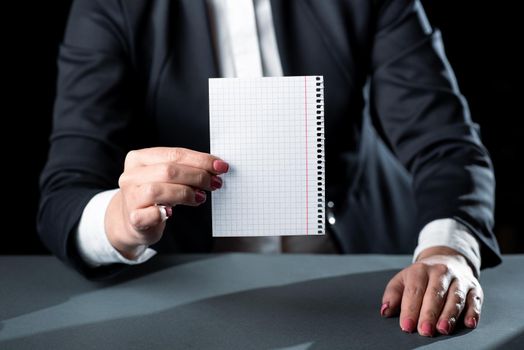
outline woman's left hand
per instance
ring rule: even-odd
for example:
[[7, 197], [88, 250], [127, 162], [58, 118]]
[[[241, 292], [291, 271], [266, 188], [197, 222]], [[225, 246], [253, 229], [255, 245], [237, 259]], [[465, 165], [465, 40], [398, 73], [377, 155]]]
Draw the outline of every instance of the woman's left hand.
[[464, 313], [464, 325], [469, 328], [476, 328], [479, 321], [483, 299], [483, 291], [471, 268], [464, 257], [454, 250], [446, 247], [432, 247], [423, 251], [415, 263], [404, 269], [392, 278], [386, 287], [382, 300], [381, 315], [387, 317], [396, 316], [400, 310], [400, 327], [403, 331], [411, 333], [417, 330], [420, 335], [427, 336], [433, 336], [437, 330], [440, 334], [451, 334], [459, 317]]

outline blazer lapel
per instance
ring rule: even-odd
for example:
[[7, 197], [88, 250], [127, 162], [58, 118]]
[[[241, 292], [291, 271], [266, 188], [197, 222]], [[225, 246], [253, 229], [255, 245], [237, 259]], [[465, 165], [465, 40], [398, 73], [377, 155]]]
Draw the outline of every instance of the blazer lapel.
[[[191, 37], [192, 54], [191, 59], [197, 64], [201, 74], [207, 77], [217, 77], [218, 72], [216, 58], [214, 52], [214, 46], [208, 8], [205, 0], [182, 0], [181, 13], [186, 19], [186, 27], [183, 34]], [[180, 54], [189, 54], [183, 52]]]
[[[284, 75], [315, 74], [327, 70], [335, 69], [344, 79], [349, 86], [354, 88], [354, 75], [351, 69], [351, 55], [349, 49], [338, 37], [346, 37], [346, 33], [333, 33], [327, 26], [334, 16], [340, 17], [341, 15], [327, 9], [326, 11], [321, 11], [315, 7], [317, 2], [324, 7], [324, 1], [317, 1], [314, 6], [309, 0], [271, 0], [273, 18], [275, 27], [276, 36], [282, 63]], [[321, 58], [312, 61], [312, 56]]]
[[276, 38], [282, 66], [284, 75], [291, 75], [291, 66], [290, 59], [291, 61], [290, 53], [291, 55], [290, 49], [288, 43], [293, 40], [290, 36], [289, 28], [287, 27], [286, 22], [287, 15], [290, 13], [290, 2], [286, 1], [276, 0], [270, 0], [271, 4], [273, 20], [275, 29], [275, 34]]
[[217, 77], [217, 71], [209, 22], [205, 0], [181, 0], [172, 2], [171, 25], [170, 31], [172, 35], [169, 39], [172, 45], [171, 52], [162, 68], [162, 72], [157, 82], [158, 86], [155, 101], [156, 111], [155, 115], [162, 126], [158, 131], [160, 139], [168, 146], [182, 146], [202, 151], [209, 151], [208, 92], [208, 78]]

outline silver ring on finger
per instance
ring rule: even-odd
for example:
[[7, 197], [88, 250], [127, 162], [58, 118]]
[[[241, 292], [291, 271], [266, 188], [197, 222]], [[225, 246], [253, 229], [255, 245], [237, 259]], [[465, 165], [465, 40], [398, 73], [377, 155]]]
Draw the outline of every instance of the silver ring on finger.
[[156, 205], [160, 213], [161, 218], [162, 222], [166, 221], [168, 219], [172, 216], [172, 208], [168, 206], [162, 205], [158, 205], [158, 204]]

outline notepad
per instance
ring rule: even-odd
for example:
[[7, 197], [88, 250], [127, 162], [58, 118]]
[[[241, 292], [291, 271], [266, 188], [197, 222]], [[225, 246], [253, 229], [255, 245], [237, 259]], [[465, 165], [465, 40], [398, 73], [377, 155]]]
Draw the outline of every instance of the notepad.
[[212, 193], [212, 215], [213, 237], [255, 236], [320, 235], [325, 233], [324, 109], [324, 84], [322, 76], [302, 76], [298, 77], [232, 78], [209, 79], [210, 137], [210, 151], [230, 164], [229, 172], [223, 175], [223, 187]]

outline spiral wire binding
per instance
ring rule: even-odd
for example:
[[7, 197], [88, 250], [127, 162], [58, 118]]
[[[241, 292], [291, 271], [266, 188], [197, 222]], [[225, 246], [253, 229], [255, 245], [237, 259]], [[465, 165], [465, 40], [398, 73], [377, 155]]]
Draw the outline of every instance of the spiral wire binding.
[[317, 194], [318, 198], [317, 211], [317, 233], [322, 234], [325, 229], [325, 190], [324, 186], [325, 182], [325, 149], [324, 142], [325, 138], [324, 129], [324, 85], [323, 76], [318, 76], [314, 79], [316, 80], [316, 115], [316, 128], [317, 164], [316, 170], [317, 178]]

